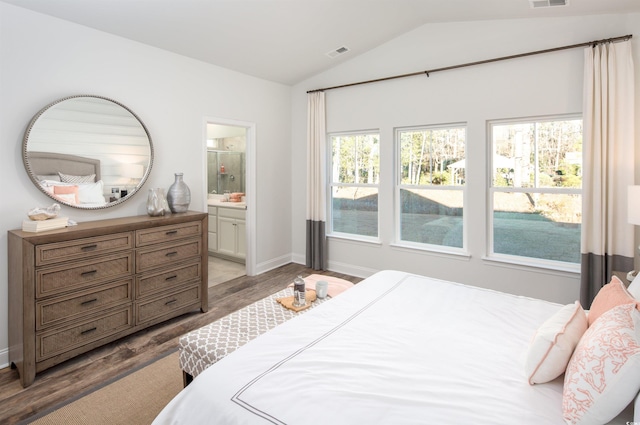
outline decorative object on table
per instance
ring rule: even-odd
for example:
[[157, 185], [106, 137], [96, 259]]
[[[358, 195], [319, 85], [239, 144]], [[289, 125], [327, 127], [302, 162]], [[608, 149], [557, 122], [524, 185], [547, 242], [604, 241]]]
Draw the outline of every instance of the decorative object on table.
[[183, 180], [183, 173], [175, 173], [175, 181], [170, 187], [167, 194], [167, 199], [170, 210], [174, 213], [180, 213], [188, 211], [191, 198], [189, 188]]
[[24, 220], [22, 226], [22, 230], [26, 232], [38, 232], [42, 231], [53, 230], [67, 227], [68, 223], [68, 217], [58, 217], [45, 220]]
[[306, 305], [305, 290], [305, 283], [301, 276], [297, 276], [294, 280], [294, 292], [293, 307], [302, 307]]
[[149, 190], [147, 202], [147, 212], [149, 216], [163, 216], [166, 214], [172, 213], [169, 208], [167, 200], [164, 193], [164, 189], [160, 188], [151, 188]]
[[317, 299], [316, 293], [313, 291], [305, 291], [305, 303], [299, 306], [295, 305], [295, 300], [296, 300], [295, 296], [291, 296], [279, 298], [275, 299], [279, 303], [284, 307], [293, 311], [298, 312], [306, 309], [312, 306], [313, 302]]
[[32, 209], [28, 212], [28, 216], [30, 220], [37, 221], [41, 221], [51, 219], [57, 217], [58, 214], [61, 208], [59, 204], [55, 203], [50, 206], [46, 208], [36, 207]]
[[328, 282], [326, 281], [318, 281], [317, 283], [316, 281], [315, 289], [317, 297], [323, 299], [328, 295]]
[[244, 193], [238, 192], [234, 192], [229, 195], [229, 197], [228, 201], [231, 202], [241, 202], [244, 195]]

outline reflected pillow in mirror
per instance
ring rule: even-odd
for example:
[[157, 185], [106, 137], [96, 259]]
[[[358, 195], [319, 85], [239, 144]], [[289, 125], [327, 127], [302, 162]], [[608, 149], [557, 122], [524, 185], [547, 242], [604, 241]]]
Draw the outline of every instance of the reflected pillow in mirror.
[[104, 181], [100, 180], [94, 183], [78, 184], [78, 195], [79, 203], [84, 204], [106, 204], [105, 198], [103, 192], [103, 182]]
[[[75, 204], [79, 203], [79, 190], [78, 186], [57, 186], [57, 185], [53, 187], [53, 191], [54, 195], [59, 197], [67, 202]], [[73, 195], [72, 201], [67, 200], [69, 197], [62, 197], [59, 195]]]
[[97, 175], [93, 174], [82, 176], [78, 176], [65, 174], [60, 172], [58, 172], [60, 178], [62, 182], [69, 183], [94, 183], [95, 181], [96, 176]]

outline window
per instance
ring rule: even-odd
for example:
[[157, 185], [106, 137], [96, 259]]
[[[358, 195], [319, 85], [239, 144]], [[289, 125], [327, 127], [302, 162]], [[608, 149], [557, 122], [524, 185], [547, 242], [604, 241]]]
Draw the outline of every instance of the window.
[[492, 175], [491, 198], [492, 217], [491, 230], [491, 253], [570, 263], [580, 263], [582, 172], [582, 120], [575, 117], [560, 117], [549, 119], [490, 123], [493, 156], [491, 162]]
[[441, 247], [463, 248], [463, 216], [465, 173], [465, 150], [466, 128], [460, 124], [451, 126], [408, 128], [395, 130], [398, 155], [398, 180], [396, 196], [399, 221], [397, 225], [400, 242], [408, 242], [407, 245], [418, 244], [435, 245]]
[[378, 239], [378, 204], [379, 182], [379, 133], [351, 133], [330, 135], [331, 146], [330, 209], [330, 234], [343, 234], [356, 235], [361, 238], [368, 239]]

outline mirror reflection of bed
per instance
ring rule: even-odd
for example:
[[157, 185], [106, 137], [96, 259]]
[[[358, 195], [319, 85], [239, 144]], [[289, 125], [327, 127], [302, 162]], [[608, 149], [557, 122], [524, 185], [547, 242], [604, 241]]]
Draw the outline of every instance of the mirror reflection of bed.
[[42, 190], [53, 198], [63, 203], [73, 205], [80, 205], [84, 207], [100, 207], [109, 202], [109, 195], [105, 194], [104, 183], [101, 177], [100, 160], [73, 155], [45, 152], [28, 152], [29, 164], [32, 174]]

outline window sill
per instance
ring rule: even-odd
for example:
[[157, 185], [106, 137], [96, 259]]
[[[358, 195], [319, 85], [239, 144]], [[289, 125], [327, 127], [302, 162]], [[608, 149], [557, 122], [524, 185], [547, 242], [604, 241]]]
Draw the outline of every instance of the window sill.
[[460, 250], [451, 250], [434, 248], [434, 246], [428, 246], [430, 247], [422, 246], [393, 243], [389, 245], [393, 250], [411, 251], [413, 252], [418, 251], [432, 255], [441, 257], [450, 258], [469, 260], [471, 256], [468, 252]]
[[328, 234], [326, 239], [333, 239], [347, 242], [351, 242], [360, 244], [377, 245], [381, 247], [382, 243], [379, 239], [365, 238], [360, 238], [356, 236], [336, 234]]
[[494, 263], [498, 266], [519, 269], [531, 269], [537, 272], [547, 272], [551, 274], [568, 274], [580, 276], [581, 268], [580, 264], [573, 264], [549, 261], [536, 261], [535, 259], [527, 260], [519, 257], [515, 258], [508, 256], [495, 256], [486, 256], [482, 258], [485, 261]]

